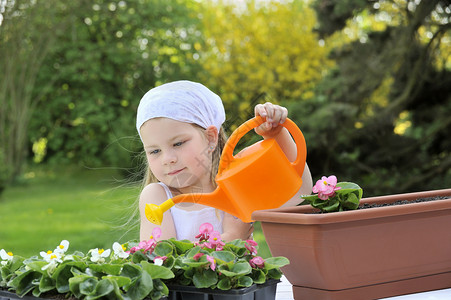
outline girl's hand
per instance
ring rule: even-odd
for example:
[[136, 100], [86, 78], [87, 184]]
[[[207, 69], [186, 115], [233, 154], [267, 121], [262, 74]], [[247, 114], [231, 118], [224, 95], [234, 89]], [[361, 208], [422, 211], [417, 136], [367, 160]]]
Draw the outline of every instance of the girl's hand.
[[260, 135], [264, 138], [273, 138], [277, 136], [283, 128], [283, 126], [279, 125], [284, 123], [286, 119], [288, 114], [288, 110], [284, 107], [270, 103], [269, 101], [264, 104], [259, 104], [254, 107], [255, 116], [260, 116], [266, 119], [264, 123], [259, 126], [255, 128], [256, 133]]

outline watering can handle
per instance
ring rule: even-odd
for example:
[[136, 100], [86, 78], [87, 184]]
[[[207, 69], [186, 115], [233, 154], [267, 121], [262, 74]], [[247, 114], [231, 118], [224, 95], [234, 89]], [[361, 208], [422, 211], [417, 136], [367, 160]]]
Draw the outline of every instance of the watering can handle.
[[[241, 125], [232, 133], [224, 147], [219, 166], [218, 171], [218, 175], [222, 173], [234, 159], [233, 152], [238, 142], [246, 133], [262, 124], [265, 120], [260, 116], [256, 116]], [[297, 173], [302, 176], [305, 167], [306, 155], [306, 144], [305, 139], [302, 133], [298, 127], [294, 122], [287, 118], [282, 125], [288, 130], [293, 137], [296, 144], [297, 150], [297, 155], [296, 159], [292, 164]]]

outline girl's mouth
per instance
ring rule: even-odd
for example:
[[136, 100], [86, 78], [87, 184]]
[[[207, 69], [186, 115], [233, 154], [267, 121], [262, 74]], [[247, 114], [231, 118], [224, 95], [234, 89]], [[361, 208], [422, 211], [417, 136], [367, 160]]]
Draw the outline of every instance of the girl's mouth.
[[175, 170], [168, 173], [169, 176], [173, 176], [178, 174], [184, 170], [186, 168], [182, 168], [182, 169]]

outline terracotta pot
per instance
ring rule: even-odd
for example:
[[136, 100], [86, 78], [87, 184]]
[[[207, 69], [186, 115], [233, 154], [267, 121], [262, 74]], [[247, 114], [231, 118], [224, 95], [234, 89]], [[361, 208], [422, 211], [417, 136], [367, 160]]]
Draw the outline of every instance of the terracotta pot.
[[[273, 256], [286, 256], [291, 263], [281, 269], [293, 286], [293, 292], [296, 299], [373, 299], [451, 287], [451, 199], [443, 200], [323, 214], [308, 214], [314, 210], [309, 206], [301, 206], [257, 211], [253, 213], [252, 218], [261, 223], [266, 240]], [[451, 196], [451, 189], [375, 197], [362, 199], [360, 203], [389, 203], [401, 200], [414, 200], [420, 198], [436, 196]]]

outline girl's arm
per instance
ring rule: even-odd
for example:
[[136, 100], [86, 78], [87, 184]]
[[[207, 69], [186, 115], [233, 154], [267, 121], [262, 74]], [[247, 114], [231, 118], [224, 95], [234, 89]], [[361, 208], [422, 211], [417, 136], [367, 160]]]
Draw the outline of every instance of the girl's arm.
[[241, 239], [243, 240], [250, 239], [253, 229], [252, 223], [244, 223], [239, 219], [227, 213], [224, 213], [223, 228], [224, 233], [221, 235], [221, 239], [227, 241], [227, 242], [231, 241], [235, 239]]
[[168, 239], [173, 237], [176, 238], [176, 233], [173, 221], [172, 216], [169, 212], [164, 213], [164, 217], [161, 225], [156, 225], [150, 222], [145, 215], [145, 207], [147, 203], [152, 203], [158, 205], [164, 202], [167, 198], [166, 192], [162, 186], [156, 183], [151, 183], [145, 187], [142, 191], [140, 195], [139, 203], [140, 219], [140, 240], [148, 240], [152, 234], [152, 230], [156, 227], [160, 227], [162, 231], [159, 240], [163, 240]]

